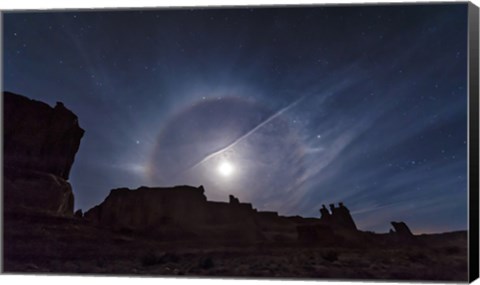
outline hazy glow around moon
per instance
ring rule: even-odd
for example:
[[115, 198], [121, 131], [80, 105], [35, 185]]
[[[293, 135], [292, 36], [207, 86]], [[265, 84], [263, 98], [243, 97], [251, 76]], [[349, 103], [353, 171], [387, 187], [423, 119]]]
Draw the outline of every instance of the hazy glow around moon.
[[218, 169], [217, 169], [219, 173], [223, 176], [229, 176], [233, 173], [234, 169], [232, 165], [228, 162], [224, 161], [219, 164]]
[[[235, 195], [246, 201], [254, 201], [259, 208], [269, 209], [266, 204], [279, 199], [280, 192], [285, 194], [304, 174], [304, 156], [303, 145], [296, 132], [289, 127], [289, 116], [280, 110], [272, 110], [260, 102], [247, 100], [240, 97], [224, 97], [220, 100], [216, 99], [202, 100], [188, 105], [174, 113], [162, 125], [150, 159], [149, 167], [144, 171], [153, 185], [203, 185], [208, 192], [208, 198], [213, 201], [221, 201], [228, 197], [226, 193]], [[289, 204], [292, 200], [285, 199]]]

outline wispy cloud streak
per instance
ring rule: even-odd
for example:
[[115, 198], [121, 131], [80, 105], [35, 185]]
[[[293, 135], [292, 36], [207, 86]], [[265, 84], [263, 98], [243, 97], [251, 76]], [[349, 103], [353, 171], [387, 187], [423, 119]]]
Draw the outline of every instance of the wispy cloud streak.
[[300, 102], [306, 97], [304, 96], [301, 97], [287, 106], [281, 109], [269, 117], [259, 124], [243, 135], [227, 146], [206, 156], [200, 161], [189, 168], [192, 169], [204, 163], [218, 155], [233, 148], [234, 147], [245, 140], [253, 134], [264, 126], [296, 106]]

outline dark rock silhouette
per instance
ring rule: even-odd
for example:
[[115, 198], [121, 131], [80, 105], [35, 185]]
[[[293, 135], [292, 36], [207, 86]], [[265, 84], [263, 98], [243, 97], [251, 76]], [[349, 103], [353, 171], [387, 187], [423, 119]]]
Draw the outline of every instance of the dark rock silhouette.
[[75, 155], [79, 148], [80, 141], [85, 131], [79, 127], [77, 116], [69, 110], [59, 101], [54, 108], [42, 102], [29, 99], [26, 97], [8, 92], [4, 92], [4, 164], [10, 167], [32, 170], [52, 174], [62, 178], [68, 180], [70, 170], [74, 160]]
[[320, 209], [320, 220], [309, 220], [301, 217], [301, 221], [297, 221], [298, 225], [296, 229], [299, 241], [312, 243], [313, 242], [324, 244], [339, 242], [345, 240], [354, 240], [358, 238], [358, 230], [348, 209], [340, 202], [338, 208], [333, 204], [329, 204], [330, 212], [324, 204]]
[[79, 210], [75, 211], [74, 216], [78, 218], [83, 218], [83, 212], [80, 208]]
[[339, 228], [353, 231], [357, 231], [356, 225], [349, 211], [341, 201], [337, 207], [333, 204], [329, 205], [331, 213], [329, 211], [323, 204], [320, 212], [321, 215], [320, 220], [324, 225], [327, 225], [333, 228]]
[[195, 237], [200, 238], [208, 236], [229, 239], [262, 239], [261, 234], [258, 229], [254, 215], [257, 211], [249, 203], [240, 203], [237, 198], [230, 196], [230, 203], [207, 201], [203, 187], [181, 186], [176, 186], [169, 188], [155, 188], [141, 187], [135, 190], [124, 188], [112, 190], [104, 202], [86, 212], [84, 216], [88, 220], [99, 225], [116, 230], [127, 230], [151, 235], [159, 234], [168, 235], [175, 231], [182, 237]]
[[325, 206], [326, 205], [322, 205], [322, 208], [320, 209], [321, 219], [322, 221], [327, 222], [329, 221], [331, 216], [329, 211], [328, 210]]
[[17, 210], [21, 208], [27, 208], [52, 212], [56, 214], [73, 214], [74, 198], [70, 184], [61, 178], [52, 174], [30, 170], [25, 170], [14, 168], [4, 167], [4, 202], [5, 210]]
[[414, 236], [407, 225], [403, 222], [396, 222], [392, 221], [391, 224], [392, 225], [394, 229], [393, 232], [391, 229], [390, 233], [400, 238], [404, 238], [409, 239], [413, 238]]
[[84, 130], [79, 127], [77, 116], [67, 109], [60, 102], [53, 108], [42, 102], [29, 99], [23, 96], [4, 91], [4, 115], [3, 119], [4, 125], [4, 182], [5, 206], [6, 210], [18, 209], [22, 207], [53, 212], [57, 214], [73, 214], [73, 207], [74, 199], [70, 184], [67, 181], [75, 155], [78, 150]]
[[282, 240], [292, 238], [291, 233], [296, 234], [294, 240], [305, 242], [331, 242], [340, 235], [357, 231], [355, 224], [347, 208], [342, 204], [337, 208], [332, 205], [334, 211], [331, 215], [322, 207], [323, 214], [321, 219], [316, 218], [290, 217], [279, 216], [277, 212], [265, 211], [258, 211], [249, 203], [242, 203], [234, 195], [229, 195], [229, 203], [223, 202], [207, 201], [203, 186], [195, 187], [185, 185], [166, 188], [151, 188], [143, 186], [135, 190], [124, 188], [112, 190], [104, 202], [86, 212], [84, 216], [86, 220], [103, 227], [118, 231], [125, 231], [166, 237], [175, 233], [178, 238], [196, 239], [209, 238], [236, 240], [263, 240], [267, 239]]
[[326, 225], [318, 224], [308, 224], [304, 225], [297, 225], [298, 240], [302, 242], [315, 243], [331, 243], [335, 242], [335, 234], [331, 227]]
[[234, 195], [229, 195], [229, 202], [230, 204], [234, 204], [238, 205], [239, 203], [239, 199], [233, 196]]
[[357, 228], [353, 219], [348, 209], [344, 206], [342, 202], [340, 202], [335, 215], [333, 215], [334, 221], [334, 223], [336, 223], [348, 229], [357, 231]]
[[143, 186], [135, 190], [131, 190], [127, 188], [113, 189], [103, 203], [85, 212], [85, 218], [91, 221], [114, 229], [125, 228], [129, 228], [137, 230], [146, 230], [164, 224], [172, 223], [183, 224], [194, 224], [203, 218], [202, 207], [206, 201], [203, 190], [199, 188], [187, 186], [179, 186], [171, 188], [149, 188]]

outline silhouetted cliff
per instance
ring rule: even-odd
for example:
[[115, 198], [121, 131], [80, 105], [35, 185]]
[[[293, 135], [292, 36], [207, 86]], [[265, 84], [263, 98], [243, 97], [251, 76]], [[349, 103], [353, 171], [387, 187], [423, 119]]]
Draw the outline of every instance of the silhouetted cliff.
[[265, 240], [280, 241], [284, 240], [295, 241], [323, 242], [335, 240], [337, 234], [342, 234], [346, 230], [350, 235], [357, 230], [347, 208], [342, 204], [328, 220], [315, 218], [291, 217], [280, 216], [275, 212], [263, 212], [255, 210], [250, 203], [242, 203], [235, 197], [230, 195], [228, 203], [222, 202], [207, 201], [203, 187], [181, 186], [168, 188], [155, 188], [141, 187], [135, 190], [124, 188], [112, 190], [104, 202], [85, 213], [85, 219], [103, 227], [118, 230], [165, 237], [170, 236], [174, 233], [179, 238], [184, 238], [232, 240]]
[[70, 184], [67, 181], [75, 155], [78, 150], [84, 130], [79, 127], [77, 116], [58, 102], [54, 108], [42, 102], [34, 100], [8, 92], [3, 92], [3, 112], [4, 148], [3, 158], [4, 162], [4, 191], [5, 195], [4, 204], [7, 210], [23, 207], [48, 211], [60, 214], [72, 214], [74, 199]]
[[252, 204], [240, 203], [237, 198], [231, 199], [230, 203], [207, 201], [203, 187], [181, 186], [177, 186], [169, 188], [155, 188], [141, 187], [135, 190], [124, 188], [112, 190], [104, 202], [86, 212], [84, 216], [87, 220], [110, 229], [126, 231], [132, 231], [149, 235], [168, 236], [175, 234], [180, 238], [195, 238], [212, 237], [220, 239], [235, 239], [248, 240], [261, 238], [255, 217], [256, 210], [252, 208]]

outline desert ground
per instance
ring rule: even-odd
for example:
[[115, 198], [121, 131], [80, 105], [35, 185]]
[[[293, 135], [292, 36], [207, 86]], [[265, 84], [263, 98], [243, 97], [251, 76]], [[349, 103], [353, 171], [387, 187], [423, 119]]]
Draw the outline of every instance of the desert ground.
[[287, 239], [276, 241], [245, 243], [222, 241], [182, 241], [173, 236], [142, 236], [129, 232], [116, 232], [91, 225], [88, 221], [74, 217], [60, 217], [47, 214], [29, 213], [6, 213], [4, 219], [4, 271], [8, 273], [82, 274], [109, 275], [186, 276], [204, 276], [315, 279], [423, 280], [460, 281], [467, 281], [467, 232], [461, 232], [416, 236], [413, 243], [393, 245], [376, 241], [357, 243], [328, 244], [314, 243], [306, 244]]

